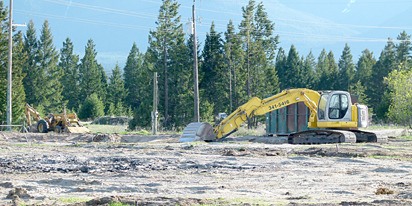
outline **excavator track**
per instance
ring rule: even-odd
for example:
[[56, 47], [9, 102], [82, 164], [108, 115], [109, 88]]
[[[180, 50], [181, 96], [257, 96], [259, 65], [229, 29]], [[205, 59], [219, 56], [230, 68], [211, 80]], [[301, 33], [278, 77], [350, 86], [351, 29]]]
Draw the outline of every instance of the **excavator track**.
[[357, 130], [349, 130], [354, 133], [355, 133], [356, 137], [356, 141], [357, 143], [372, 142], [383, 143], [388, 141], [387, 137], [381, 136], [377, 136], [375, 133], [363, 131]]
[[288, 138], [288, 143], [293, 144], [320, 144], [345, 143], [355, 143], [357, 140], [355, 132], [340, 130], [309, 130], [307, 131], [306, 131], [290, 134]]

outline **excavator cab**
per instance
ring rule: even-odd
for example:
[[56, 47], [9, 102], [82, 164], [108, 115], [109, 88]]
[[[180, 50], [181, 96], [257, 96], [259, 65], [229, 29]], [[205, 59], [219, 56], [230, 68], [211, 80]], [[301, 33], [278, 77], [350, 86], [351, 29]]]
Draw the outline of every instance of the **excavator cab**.
[[321, 97], [319, 101], [318, 112], [318, 121], [339, 121], [343, 120], [347, 121], [351, 121], [351, 110], [348, 106], [352, 105], [349, 93], [341, 91], [337, 91], [333, 92], [325, 92], [321, 94]]

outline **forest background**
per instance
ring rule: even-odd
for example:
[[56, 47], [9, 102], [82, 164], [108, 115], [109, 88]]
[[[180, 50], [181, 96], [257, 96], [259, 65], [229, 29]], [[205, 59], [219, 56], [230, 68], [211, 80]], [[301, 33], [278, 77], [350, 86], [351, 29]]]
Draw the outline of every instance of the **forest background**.
[[[88, 40], [82, 57], [75, 53], [73, 43], [68, 36], [61, 49], [57, 50], [53, 42], [52, 31], [48, 21], [44, 21], [38, 35], [34, 22], [30, 21], [25, 32], [19, 31], [14, 32], [13, 65], [13, 123], [20, 124], [25, 120], [24, 109], [26, 101], [43, 114], [61, 112], [65, 108], [78, 113], [81, 119], [92, 119], [105, 115], [134, 116], [129, 125], [132, 129], [150, 127], [153, 101], [153, 80], [154, 72], [158, 72], [160, 126], [165, 130], [180, 129], [193, 120], [193, 37], [185, 34], [179, 10], [179, 3], [174, 0], [163, 0], [160, 7], [155, 29], [148, 33], [148, 47], [144, 53], [134, 42], [131, 48], [124, 67], [105, 68], [96, 60], [97, 52], [93, 39]], [[358, 59], [353, 58], [349, 44], [345, 45], [340, 55], [324, 48], [317, 57], [311, 53], [305, 56], [300, 55], [294, 45], [287, 49], [278, 46], [282, 36], [276, 34], [275, 23], [269, 18], [264, 4], [251, 0], [241, 9], [242, 20], [238, 25], [229, 20], [225, 32], [218, 32], [213, 22], [203, 42], [198, 43], [203, 46], [197, 51], [199, 58], [199, 78], [201, 121], [213, 121], [213, 117], [220, 112], [230, 112], [254, 96], [265, 98], [288, 88], [309, 88], [315, 90], [344, 90], [358, 96], [360, 103], [370, 106], [374, 122], [388, 122], [412, 126], [412, 63], [410, 35], [400, 29], [398, 37], [389, 37], [377, 59], [369, 49], [364, 49]], [[0, 68], [0, 121], [6, 120], [6, 108], [8, 29], [8, 9], [0, 0]], [[111, 70], [109, 77], [105, 70]]]

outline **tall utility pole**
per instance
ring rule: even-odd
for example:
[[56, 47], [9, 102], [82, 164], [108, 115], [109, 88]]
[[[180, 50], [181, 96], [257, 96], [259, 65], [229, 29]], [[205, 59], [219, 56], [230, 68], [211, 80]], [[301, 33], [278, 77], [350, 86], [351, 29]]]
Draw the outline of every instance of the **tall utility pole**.
[[157, 72], [154, 72], [153, 87], [153, 103], [152, 120], [152, 134], [155, 135], [157, 134], [158, 122], [157, 123], [158, 115], [157, 107], [158, 101], [158, 85], [157, 76]]
[[12, 38], [13, 24], [13, 20], [12, 16], [13, 10], [13, 0], [10, 0], [9, 19], [9, 39], [8, 68], [8, 73], [7, 78], [8, 76], [7, 95], [7, 106], [6, 110], [7, 116], [7, 126], [8, 130], [10, 131], [13, 129], [11, 128], [12, 122], [12, 54], [13, 42]]
[[199, 95], [198, 76], [198, 66], [197, 49], [197, 45], [196, 28], [196, 24], [195, 5], [195, 0], [193, 0], [192, 14], [193, 42], [193, 46], [194, 66], [194, 121], [196, 122], [200, 122], [199, 102]]

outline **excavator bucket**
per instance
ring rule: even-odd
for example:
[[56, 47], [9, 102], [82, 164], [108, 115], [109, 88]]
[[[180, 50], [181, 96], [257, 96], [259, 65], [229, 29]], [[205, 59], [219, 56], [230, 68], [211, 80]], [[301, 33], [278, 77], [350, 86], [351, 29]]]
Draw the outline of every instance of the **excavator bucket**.
[[186, 126], [186, 127], [183, 131], [183, 133], [179, 141], [182, 142], [205, 141], [211, 141], [216, 140], [216, 135], [213, 128], [209, 123], [201, 122], [193, 122]]
[[72, 133], [90, 133], [90, 130], [88, 128], [84, 127], [67, 127], [67, 132]]

